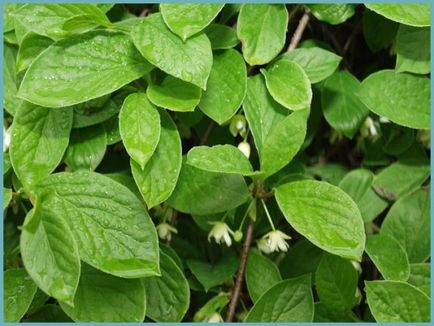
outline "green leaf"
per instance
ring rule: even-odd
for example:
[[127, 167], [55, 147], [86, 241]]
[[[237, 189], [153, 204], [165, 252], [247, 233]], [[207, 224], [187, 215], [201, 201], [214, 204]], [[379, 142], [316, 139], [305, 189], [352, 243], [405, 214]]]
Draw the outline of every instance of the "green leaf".
[[8, 207], [10, 202], [11, 202], [12, 198], [12, 189], [3, 187], [3, 210], [4, 210]]
[[395, 281], [365, 281], [367, 300], [370, 309], [377, 322], [430, 322], [430, 299], [421, 291], [415, 287], [407, 283]]
[[273, 286], [278, 283], [282, 280], [279, 270], [275, 264], [271, 260], [255, 251], [250, 251], [249, 254], [246, 266], [245, 277], [247, 287], [249, 295], [253, 302], [256, 303], [261, 296], [263, 294]]
[[16, 114], [15, 113], [21, 105], [22, 101], [16, 97], [18, 88], [18, 83], [16, 73], [16, 56], [17, 54], [15, 48], [4, 44], [4, 57], [3, 64], [4, 62], [3, 77], [4, 86], [3, 89], [3, 106], [6, 111], [12, 115]]
[[150, 101], [157, 106], [167, 109], [181, 112], [194, 111], [195, 107], [199, 104], [201, 96], [201, 88], [177, 78], [168, 75], [159, 85], [152, 83], [149, 85], [146, 91], [147, 96]]
[[[94, 126], [72, 130], [69, 145], [65, 153], [64, 160], [70, 169], [74, 171], [82, 169], [92, 171], [96, 169], [101, 162], [105, 154], [107, 145], [106, 135], [104, 127], [100, 124]], [[56, 111], [59, 109], [51, 110], [52, 111]]]
[[100, 30], [73, 36], [55, 43], [34, 60], [27, 71], [19, 90], [19, 96], [35, 104], [48, 107], [60, 107], [72, 105], [83, 102], [109, 94], [136, 79], [144, 75], [152, 69], [151, 65], [145, 60], [135, 48], [128, 35], [121, 33]]
[[265, 77], [267, 88], [271, 95], [278, 103], [291, 110], [302, 110], [310, 107], [312, 96], [312, 91], [308, 77], [302, 68], [295, 62], [285, 59], [280, 59], [267, 68], [267, 70], [261, 68], [261, 72]]
[[430, 28], [413, 27], [404, 25], [400, 25], [397, 35], [397, 41], [396, 48], [397, 54], [396, 69], [401, 72], [409, 72], [419, 74], [430, 74]]
[[381, 234], [389, 235], [396, 239], [403, 247], [406, 250], [410, 263], [419, 263], [425, 261], [430, 255], [430, 191], [418, 190], [410, 194], [401, 198], [392, 206], [382, 224], [381, 229]]
[[156, 276], [142, 279], [145, 286], [147, 301], [147, 309], [146, 316], [157, 322], [180, 322], [186, 313], [190, 303], [190, 291], [188, 283], [182, 271], [174, 261], [166, 254], [160, 252], [160, 262], [161, 276], [157, 277]]
[[44, 305], [34, 313], [26, 318], [26, 323], [41, 323], [54, 322], [58, 323], [69, 322], [73, 322], [63, 311], [59, 305], [53, 304]]
[[149, 16], [144, 19], [132, 29], [131, 36], [136, 46], [144, 57], [154, 65], [168, 74], [185, 81], [193, 84], [203, 89], [206, 89], [206, 84], [211, 70], [212, 62], [212, 54], [211, 45], [205, 34], [200, 33], [190, 38], [184, 42], [177, 36], [168, 29], [163, 20], [160, 13], [156, 13]]
[[355, 295], [359, 276], [357, 271], [349, 260], [344, 259], [340, 257], [324, 253], [315, 275], [315, 285], [321, 303], [332, 310], [342, 312], [350, 311], [355, 303]]
[[313, 176], [318, 177], [322, 180], [337, 186], [349, 171], [348, 167], [340, 164], [332, 163], [328, 163], [328, 164], [312, 166], [313, 167], [308, 167], [308, 172], [310, 172]]
[[166, 111], [160, 111], [161, 129], [160, 138], [156, 149], [153, 155], [148, 162], [142, 171], [138, 164], [131, 160], [131, 168], [133, 176], [142, 196], [149, 208], [151, 208], [165, 201], [172, 193], [177, 183], [181, 168], [182, 162], [182, 152], [180, 136], [174, 123]]
[[365, 250], [368, 255], [378, 269], [385, 280], [405, 281], [408, 279], [410, 272], [410, 267], [407, 255], [403, 248], [399, 243], [399, 242], [390, 236], [382, 234], [368, 236], [367, 238]]
[[[52, 297], [73, 306], [74, 296], [78, 285], [80, 274], [80, 261], [77, 245], [69, 228], [65, 220], [59, 217], [56, 211], [45, 205], [40, 205], [37, 200], [35, 207], [29, 214], [25, 221], [20, 240], [21, 256], [26, 269], [39, 288]], [[38, 221], [36, 226], [32, 221]], [[30, 223], [29, 227], [26, 223]]]
[[351, 138], [356, 134], [363, 123], [369, 111], [368, 109], [355, 94], [357, 93], [360, 87], [360, 83], [352, 74], [347, 71], [339, 71], [330, 76], [323, 84], [321, 96], [321, 103], [325, 119], [333, 128], [342, 133], [349, 138]]
[[346, 21], [354, 15], [355, 11], [356, 5], [352, 4], [309, 4], [305, 6], [307, 6], [311, 12], [318, 20], [326, 22], [330, 24], [335, 25], [340, 24]]
[[319, 82], [323, 80], [329, 76], [334, 73], [342, 59], [343, 58], [337, 55], [332, 52], [325, 50], [319, 47], [312, 47], [310, 48], [303, 48], [295, 49], [289, 52], [285, 53], [282, 57], [283, 59], [287, 59], [296, 63], [303, 69], [312, 84]]
[[342, 312], [331, 309], [325, 305], [321, 302], [316, 302], [314, 309], [315, 311], [314, 322], [319, 323], [329, 323], [352, 322], [360, 322], [352, 311], [348, 311]]
[[278, 187], [275, 192], [277, 202], [285, 217], [294, 229], [320, 248], [333, 254], [346, 258], [360, 261], [365, 245], [365, 234], [363, 221], [357, 206], [353, 201], [345, 192], [338, 188], [325, 182], [308, 180], [289, 183]]
[[193, 319], [194, 322], [207, 322], [211, 315], [212, 316], [216, 311], [218, 312], [222, 310], [229, 302], [229, 295], [226, 293], [219, 293], [219, 294], [212, 298], [207, 302], [194, 314]]
[[111, 145], [117, 143], [121, 141], [121, 138], [119, 130], [119, 118], [117, 114], [109, 119], [104, 121], [103, 123], [105, 131], [106, 131], [107, 145]]
[[152, 156], [158, 144], [161, 130], [160, 121], [160, 117], [156, 108], [151, 104], [144, 93], [135, 93], [128, 96], [125, 100], [120, 111], [119, 118], [119, 129], [122, 140], [129, 155], [134, 161], [138, 163], [142, 171], [146, 164]]
[[16, 113], [11, 132], [10, 156], [12, 165], [16, 174], [25, 187], [32, 185], [51, 173], [59, 164], [68, 145], [72, 122], [72, 108], [65, 108], [54, 110], [36, 106], [27, 102], [23, 102], [23, 104]]
[[23, 71], [29, 67], [29, 66], [39, 54], [53, 43], [53, 42], [50, 38], [36, 34], [32, 32], [28, 32], [24, 37], [18, 50], [16, 68], [17, 73]]
[[364, 10], [363, 13], [362, 23], [363, 35], [366, 42], [370, 50], [375, 53], [383, 49], [388, 47], [394, 40], [399, 26], [397, 23], [387, 19], [382, 16], [377, 14], [370, 10]]
[[431, 270], [431, 264], [429, 263], [421, 263], [417, 264], [411, 264], [410, 267], [410, 275], [407, 282], [417, 287], [430, 297], [431, 281], [431, 276], [430, 278]]
[[213, 287], [220, 285], [234, 276], [239, 266], [239, 261], [236, 256], [230, 255], [226, 255], [220, 260], [213, 264], [201, 261], [195, 260], [187, 260], [187, 264], [192, 273], [203, 286], [206, 292]]
[[196, 34], [202, 30], [211, 23], [221, 10], [225, 4], [212, 3], [204, 4], [197, 3], [189, 4], [161, 3], [160, 6], [160, 11], [164, 21], [171, 31], [181, 37], [184, 41], [191, 36]]
[[419, 4], [415, 3], [409, 4], [410, 3], [404, 4], [405, 3], [399, 4], [373, 4], [365, 4], [365, 6], [371, 10], [391, 20], [404, 24], [414, 26], [430, 26], [430, 4]]
[[262, 295], [249, 312], [246, 317], [245, 322], [312, 322], [314, 313], [314, 305], [310, 282], [311, 278], [310, 273], [299, 277], [282, 281], [278, 283]]
[[3, 9], [3, 33], [9, 32], [14, 30], [14, 20], [13, 15], [16, 10], [18, 6], [18, 4], [14, 3], [7, 3], [9, 4], [4, 4]]
[[249, 161], [239, 149], [231, 145], [225, 144], [227, 145], [216, 145], [212, 147], [204, 146], [195, 146], [187, 153], [187, 164], [199, 169], [212, 172], [231, 173], [237, 173], [243, 175], [250, 175], [253, 173], [253, 169]]
[[285, 5], [281, 4], [243, 4], [239, 13], [237, 23], [237, 35], [241, 42], [243, 55], [246, 61], [250, 66], [267, 64], [279, 54], [284, 47], [288, 22], [288, 14]]
[[213, 50], [224, 50], [232, 48], [238, 45], [239, 41], [237, 35], [236, 30], [228, 26], [220, 24], [210, 24], [204, 31], [211, 42], [211, 46]]
[[38, 184], [35, 192], [40, 201], [41, 208], [49, 207], [52, 212], [65, 219], [69, 226], [77, 243], [81, 260], [103, 271], [120, 277], [131, 278], [159, 275], [158, 260], [158, 246], [156, 230], [141, 201], [129, 190], [124, 186], [102, 175], [91, 172], [80, 171], [72, 173], [59, 173], [51, 175]]
[[168, 201], [169, 205], [181, 212], [200, 215], [217, 213], [229, 210], [239, 206], [247, 200], [250, 195], [244, 179], [241, 175], [237, 174], [218, 173], [201, 170], [187, 164], [184, 160], [178, 182], [174, 191]]
[[115, 28], [117, 25], [112, 24], [105, 14], [101, 12], [83, 14], [74, 16], [68, 19], [63, 23], [62, 28], [65, 31], [69, 33], [81, 33], [90, 30], [99, 26], [103, 26], [109, 28]]
[[411, 75], [406, 73], [400, 73], [393, 70], [382, 70], [369, 76], [361, 83], [358, 95], [362, 102], [366, 104], [369, 109], [378, 115], [383, 116], [396, 123], [403, 126], [416, 129], [430, 129], [430, 81], [427, 77]]
[[241, 105], [245, 97], [247, 84], [247, 76], [246, 67], [242, 57], [236, 50], [231, 49], [218, 53], [214, 55], [212, 69], [207, 83], [206, 90], [202, 95], [199, 106], [202, 112], [221, 125], [232, 117]]
[[68, 316], [72, 318], [75, 322], [142, 322], [145, 317], [146, 298], [144, 287], [140, 279], [125, 279], [106, 274], [93, 268], [88, 265], [83, 264], [81, 275], [74, 301], [74, 306], [72, 307], [64, 303], [60, 302], [62, 308]]
[[4, 290], [3, 294], [4, 306], [4, 321], [8, 323], [15, 322], [19, 322], [27, 311], [37, 290], [37, 286], [32, 280], [23, 267], [18, 269], [10, 269], [3, 272]]
[[105, 96], [94, 99], [90, 101], [79, 104], [74, 106], [74, 111], [73, 128], [82, 128], [92, 126], [100, 123], [105, 121], [118, 114], [121, 106], [117, 104], [115, 100], [109, 99]]

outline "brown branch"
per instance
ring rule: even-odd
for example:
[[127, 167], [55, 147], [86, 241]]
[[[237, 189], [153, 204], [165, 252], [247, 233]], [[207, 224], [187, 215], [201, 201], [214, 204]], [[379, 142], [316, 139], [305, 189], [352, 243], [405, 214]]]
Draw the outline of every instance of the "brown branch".
[[310, 18], [308, 13], [305, 12], [301, 18], [295, 31], [291, 39], [289, 46], [287, 50], [288, 52], [294, 50], [298, 45], [306, 28]]
[[214, 126], [214, 122], [212, 121], [211, 121], [208, 126], [207, 130], [206, 130], [204, 135], [202, 139], [199, 144], [200, 145], [204, 145], [207, 141], [212, 131]]
[[244, 273], [247, 261], [248, 254], [251, 244], [253, 236], [254, 224], [253, 220], [250, 219], [249, 222], [244, 243], [243, 244], [243, 248], [239, 267], [236, 279], [234, 286], [232, 290], [231, 300], [228, 309], [225, 322], [232, 322], [238, 302], [244, 277]]

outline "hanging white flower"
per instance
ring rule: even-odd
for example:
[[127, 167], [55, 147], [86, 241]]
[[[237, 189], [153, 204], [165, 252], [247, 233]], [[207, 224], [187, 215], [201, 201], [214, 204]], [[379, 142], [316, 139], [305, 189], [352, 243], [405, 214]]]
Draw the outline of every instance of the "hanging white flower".
[[234, 233], [225, 222], [210, 222], [210, 224], [214, 225], [208, 235], [208, 240], [209, 242], [212, 237], [215, 239], [216, 243], [220, 244], [224, 241], [225, 242], [227, 246], [231, 246], [232, 242], [230, 235], [231, 234], [233, 235]]
[[211, 323], [217, 323], [224, 322], [224, 321], [221, 315], [219, 314], [221, 313], [216, 312], [212, 314], [206, 322]]
[[289, 244], [285, 241], [291, 239], [291, 237], [282, 232], [278, 230], [274, 230], [269, 232], [262, 237], [258, 242], [258, 249], [263, 252], [267, 254], [277, 251], [282, 251], [286, 252], [289, 247]]
[[244, 141], [239, 143], [238, 148], [248, 159], [250, 155], [250, 146], [248, 142], [247, 142]]
[[178, 233], [177, 229], [167, 223], [163, 222], [156, 226], [156, 229], [159, 237], [163, 240], [171, 240], [171, 234], [173, 233], [177, 234]]
[[8, 149], [10, 145], [10, 131], [4, 127], [3, 128], [3, 152], [6, 152]]

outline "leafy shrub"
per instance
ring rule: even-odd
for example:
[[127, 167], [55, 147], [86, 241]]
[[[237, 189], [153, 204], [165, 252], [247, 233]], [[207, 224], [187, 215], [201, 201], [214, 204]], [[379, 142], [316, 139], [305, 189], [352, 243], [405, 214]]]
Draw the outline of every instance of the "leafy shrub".
[[429, 191], [430, 65], [430, 5], [377, 4], [365, 5], [327, 4], [295, 5], [269, 4], [193, 4], [132, 5], [12, 4], [4, 6], [4, 218], [4, 296], [6, 321], [60, 321], [137, 322], [222, 321], [275, 322], [345, 321], [418, 322], [430, 321], [430, 195]]

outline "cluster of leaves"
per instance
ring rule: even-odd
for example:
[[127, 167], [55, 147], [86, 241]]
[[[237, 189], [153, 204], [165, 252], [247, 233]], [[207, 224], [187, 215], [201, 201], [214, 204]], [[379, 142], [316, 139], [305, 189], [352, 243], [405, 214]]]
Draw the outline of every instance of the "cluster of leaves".
[[359, 321], [398, 322], [430, 321], [430, 195], [429, 191], [430, 65], [430, 6], [425, 4], [317, 5], [248, 4], [240, 5], [205, 4], [117, 5], [101, 4], [9, 4], [4, 7], [4, 225], [4, 310], [6, 321], [142, 322], [219, 321], [228, 311], [237, 321], [262, 322]]

